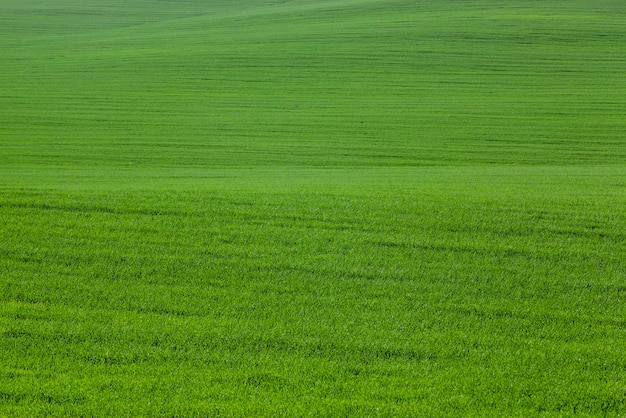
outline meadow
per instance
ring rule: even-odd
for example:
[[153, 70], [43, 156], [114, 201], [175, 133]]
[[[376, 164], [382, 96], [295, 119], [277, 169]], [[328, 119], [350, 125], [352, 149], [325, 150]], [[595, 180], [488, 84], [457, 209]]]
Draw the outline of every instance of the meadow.
[[625, 416], [626, 404], [626, 3], [615, 0], [416, 1], [394, 0], [177, 1], [2, 0], [0, 10], [0, 416]]

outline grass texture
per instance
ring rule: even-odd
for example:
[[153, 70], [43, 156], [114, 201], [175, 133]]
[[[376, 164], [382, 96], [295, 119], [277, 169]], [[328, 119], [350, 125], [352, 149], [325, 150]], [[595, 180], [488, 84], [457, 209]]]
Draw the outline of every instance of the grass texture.
[[626, 409], [626, 84], [626, 4], [618, 1], [415, 1], [393, 0], [181, 1], [3, 0], [0, 11], [0, 416], [624, 416]]

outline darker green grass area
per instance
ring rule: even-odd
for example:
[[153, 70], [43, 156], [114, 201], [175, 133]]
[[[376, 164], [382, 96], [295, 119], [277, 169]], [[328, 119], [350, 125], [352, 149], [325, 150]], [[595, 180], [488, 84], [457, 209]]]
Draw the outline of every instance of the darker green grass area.
[[346, 167], [502, 164], [621, 164], [626, 158], [623, 142], [625, 104], [622, 74], [625, 40], [621, 24], [624, 9], [620, 2], [577, 2], [540, 4], [521, 1], [502, 5], [487, 1], [457, 3], [381, 1], [349, 2], [288, 2], [269, 4], [247, 1], [231, 4], [194, 2], [176, 3], [147, 1], [129, 5], [89, 2], [76, 6], [60, 2], [49, 10], [28, 2], [5, 4], [2, 45], [2, 143], [3, 165], [8, 168], [31, 164], [49, 166], [148, 167], [206, 167], [291, 166]]
[[623, 416], [626, 412], [626, 212], [626, 85], [622, 77], [626, 60], [625, 3], [616, 1], [406, 1], [402, 0], [178, 1], [4, 1], [0, 8], [0, 416]]

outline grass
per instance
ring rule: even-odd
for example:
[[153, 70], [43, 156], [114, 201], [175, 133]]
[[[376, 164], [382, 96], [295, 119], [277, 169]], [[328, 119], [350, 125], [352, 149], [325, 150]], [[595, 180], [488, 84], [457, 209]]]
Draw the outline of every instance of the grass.
[[0, 6], [0, 353], [0, 416], [302, 416], [622, 416], [626, 411], [626, 212], [626, 112], [624, 5], [618, 1], [412, 2], [398, 0], [166, 2], [142, 0], [127, 2], [5, 1]]

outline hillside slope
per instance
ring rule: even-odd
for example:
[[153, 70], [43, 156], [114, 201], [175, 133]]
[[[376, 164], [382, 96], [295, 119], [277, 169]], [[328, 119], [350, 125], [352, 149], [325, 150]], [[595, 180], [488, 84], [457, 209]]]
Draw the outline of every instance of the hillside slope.
[[626, 84], [622, 78], [626, 59], [626, 33], [623, 29], [624, 7], [621, 2], [544, 2], [522, 1], [418, 2], [379, 0], [262, 2], [258, 1], [212, 2], [194, 1], [80, 2], [3, 2], [0, 34], [1, 171], [33, 164], [48, 167], [170, 167], [204, 169], [220, 167], [351, 167], [491, 164], [623, 164], [626, 158], [623, 134], [626, 129]]

